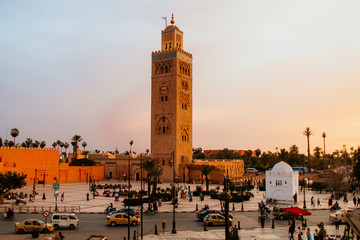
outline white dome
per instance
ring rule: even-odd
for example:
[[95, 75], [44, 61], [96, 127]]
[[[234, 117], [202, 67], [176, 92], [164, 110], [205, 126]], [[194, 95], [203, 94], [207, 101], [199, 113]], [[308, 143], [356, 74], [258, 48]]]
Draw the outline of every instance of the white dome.
[[282, 161], [280, 162], [279, 162], [273, 166], [272, 171], [272, 172], [276, 172], [289, 173], [293, 172], [293, 170], [291, 166], [283, 161]]

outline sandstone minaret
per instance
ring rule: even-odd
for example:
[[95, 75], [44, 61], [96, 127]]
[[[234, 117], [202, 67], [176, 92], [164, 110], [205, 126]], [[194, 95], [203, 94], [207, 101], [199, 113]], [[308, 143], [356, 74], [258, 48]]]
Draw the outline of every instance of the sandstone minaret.
[[168, 181], [172, 181], [173, 167], [172, 153], [174, 150], [174, 160], [176, 173], [180, 181], [187, 181], [187, 174], [185, 170], [185, 164], [192, 162], [192, 55], [183, 50], [183, 33], [179, 28], [174, 25], [174, 18], [172, 15], [171, 25], [166, 27], [162, 32], [161, 39], [161, 50], [152, 53], [151, 116], [151, 157], [158, 159], [159, 163], [164, 169], [164, 173], [160, 179]]

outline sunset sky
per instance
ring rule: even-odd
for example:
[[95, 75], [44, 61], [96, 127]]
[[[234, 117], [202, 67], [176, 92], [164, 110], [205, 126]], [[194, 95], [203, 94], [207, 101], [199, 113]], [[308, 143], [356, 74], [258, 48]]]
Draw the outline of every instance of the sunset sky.
[[306, 153], [306, 138], [301, 132], [309, 126], [315, 134], [310, 138], [311, 150], [318, 146], [322, 147], [322, 131], [327, 133], [327, 152], [360, 145], [360, 20], [360, 1], [286, 1], [261, 0], [253, 1], [212, 1], [208, 0], [158, 1], [83, 0], [39, 1], [0, 1], [0, 137], [10, 139], [10, 128], [18, 128], [21, 132], [16, 142], [22, 142], [28, 137], [38, 140], [45, 140], [48, 147], [56, 140], [71, 142], [71, 137], [76, 134], [81, 135], [88, 144], [88, 149], [113, 150], [117, 148], [122, 152], [128, 150], [130, 140], [134, 141], [133, 149], [139, 153], [150, 147], [150, 126], [151, 52], [160, 49], [161, 31], [166, 27], [162, 16], [167, 16], [169, 21], [173, 11], [177, 25], [184, 33], [184, 50], [193, 54], [193, 146], [205, 149], [258, 149], [274, 152], [278, 148], [288, 148], [295, 143], [302, 153]]

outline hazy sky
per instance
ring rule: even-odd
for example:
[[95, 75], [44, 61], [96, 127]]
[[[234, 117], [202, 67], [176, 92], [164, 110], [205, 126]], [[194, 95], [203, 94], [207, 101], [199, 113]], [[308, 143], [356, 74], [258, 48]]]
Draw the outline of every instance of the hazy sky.
[[315, 135], [311, 137], [311, 149], [322, 145], [321, 132], [327, 132], [327, 152], [342, 148], [344, 144], [348, 147], [360, 145], [360, 112], [358, 107], [360, 100], [360, 1], [287, 1], [260, 0], [256, 1], [200, 1], [128, 1], [112, 0], [10, 1], [0, 0], [0, 137], [10, 139], [9, 130], [15, 127], [20, 130], [19, 143], [29, 138], [46, 141], [48, 146], [58, 139], [69, 142], [73, 134], [80, 134], [88, 144], [88, 149], [113, 150], [117, 147], [121, 151], [128, 150], [129, 140], [134, 140], [133, 149], [139, 153], [150, 147], [151, 52], [160, 49], [161, 31], [166, 26], [162, 16], [170, 17], [174, 11], [176, 24], [184, 33], [184, 50], [193, 54], [193, 145], [205, 149], [257, 149], [275, 151], [276, 147], [288, 149], [293, 143], [300, 147], [300, 152], [306, 152], [306, 137], [301, 134], [306, 127], [310, 127]]

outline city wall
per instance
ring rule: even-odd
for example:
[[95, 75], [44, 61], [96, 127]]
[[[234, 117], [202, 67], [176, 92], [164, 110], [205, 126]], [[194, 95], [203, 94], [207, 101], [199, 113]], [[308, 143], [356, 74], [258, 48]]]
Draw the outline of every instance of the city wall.
[[26, 148], [8, 148], [0, 147], [0, 172], [14, 171], [27, 174], [27, 184], [40, 183], [44, 182], [47, 183], [53, 183], [56, 178], [59, 183], [73, 182], [87, 182], [90, 178], [97, 180], [103, 180], [104, 176], [104, 166], [71, 166], [67, 163], [59, 163], [59, 149], [48, 149]]

